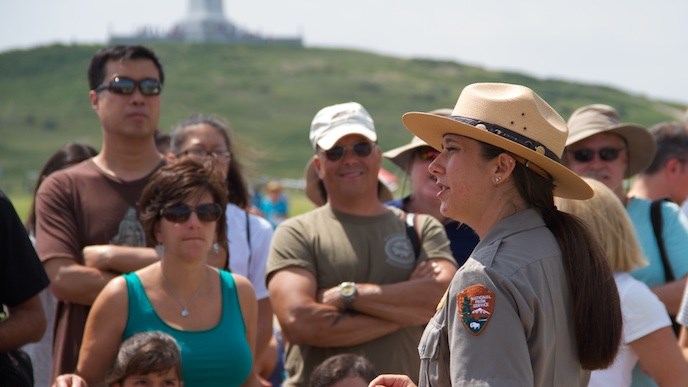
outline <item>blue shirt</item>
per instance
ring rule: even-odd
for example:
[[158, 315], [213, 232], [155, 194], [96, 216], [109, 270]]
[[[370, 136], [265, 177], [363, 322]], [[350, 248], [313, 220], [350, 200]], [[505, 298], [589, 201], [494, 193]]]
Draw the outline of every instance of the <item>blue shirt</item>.
[[[644, 255], [649, 265], [635, 270], [630, 273], [633, 277], [651, 287], [662, 285], [666, 283], [664, 269], [652, 224], [650, 212], [651, 201], [646, 199], [631, 198], [626, 208], [635, 230]], [[677, 205], [671, 202], [666, 201], [661, 204], [662, 223], [662, 235], [668, 260], [676, 280], [688, 275], [688, 220]], [[633, 386], [657, 386], [653, 379], [641, 370], [639, 366], [635, 366], [633, 373]]]

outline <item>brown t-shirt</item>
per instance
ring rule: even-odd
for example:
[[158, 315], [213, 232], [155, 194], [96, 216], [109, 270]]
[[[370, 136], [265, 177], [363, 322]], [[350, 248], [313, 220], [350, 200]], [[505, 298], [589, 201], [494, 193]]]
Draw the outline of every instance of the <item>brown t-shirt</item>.
[[[126, 182], [105, 174], [90, 159], [72, 167], [51, 174], [42, 184], [36, 195], [36, 248], [42, 263], [54, 258], [68, 258], [83, 266], [82, 248], [91, 245], [111, 244], [146, 247], [145, 234], [138, 218], [138, 199], [151, 174], [139, 180]], [[55, 330], [53, 350], [53, 378], [60, 374], [75, 371], [84, 328], [90, 306], [59, 301], [55, 318]]]

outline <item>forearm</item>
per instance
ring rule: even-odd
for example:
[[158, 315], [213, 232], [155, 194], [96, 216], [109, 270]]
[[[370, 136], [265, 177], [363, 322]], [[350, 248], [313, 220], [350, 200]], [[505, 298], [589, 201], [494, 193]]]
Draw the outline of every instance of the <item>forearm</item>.
[[258, 306], [257, 335], [255, 354], [258, 360], [267, 347], [273, 335], [273, 312], [269, 298], [265, 298], [257, 301]]
[[49, 260], [45, 266], [51, 281], [50, 289], [57, 299], [64, 302], [68, 302], [86, 305], [92, 305], [95, 299], [108, 282], [118, 274], [84, 266], [84, 265], [75, 264], [52, 267]]
[[673, 316], [677, 314], [679, 309], [685, 286], [687, 279], [683, 278], [665, 284], [653, 287], [651, 289], [664, 304], [669, 314]]
[[403, 326], [426, 324], [434, 314], [438, 303], [446, 290], [446, 286], [431, 279], [426, 278], [385, 285], [369, 284], [357, 284], [358, 296], [351, 306], [355, 311], [390, 321]]
[[316, 304], [305, 307], [294, 315], [290, 322], [286, 324], [282, 323], [283, 331], [286, 340], [294, 344], [304, 344], [319, 347], [343, 347], [361, 344], [389, 334], [399, 329], [399, 325], [386, 320], [358, 313], [345, 313], [332, 306], [320, 304]]
[[109, 271], [120, 273], [129, 273], [147, 266], [158, 261], [159, 258], [155, 250], [151, 248], [111, 245], [94, 245], [87, 246], [82, 250], [84, 259], [86, 265], [100, 270]]
[[40, 340], [44, 333], [46, 328], [46, 318], [41, 304], [37, 294], [29, 300], [18, 306], [10, 309], [9, 313], [9, 317], [0, 323], [0, 352], [5, 352], [16, 349], [26, 344]]

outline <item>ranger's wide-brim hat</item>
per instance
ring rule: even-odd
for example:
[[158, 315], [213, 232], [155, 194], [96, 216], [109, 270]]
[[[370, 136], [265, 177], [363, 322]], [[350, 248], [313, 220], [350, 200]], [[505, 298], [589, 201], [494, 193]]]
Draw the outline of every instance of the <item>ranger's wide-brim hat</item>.
[[593, 104], [576, 109], [568, 120], [569, 136], [565, 146], [574, 144], [584, 139], [600, 133], [613, 133], [623, 138], [626, 144], [628, 153], [628, 165], [625, 177], [631, 177], [642, 171], [652, 162], [656, 149], [655, 140], [646, 128], [636, 124], [622, 123], [616, 110], [612, 106], [601, 104]]
[[455, 134], [493, 145], [522, 158], [526, 166], [539, 173], [543, 171], [553, 178], [555, 196], [574, 199], [587, 199], [593, 196], [593, 191], [583, 179], [563, 165], [561, 161], [568, 133], [565, 121], [556, 111], [532, 90], [524, 86], [498, 83], [478, 83], [464, 87], [449, 118], [430, 113], [410, 112], [403, 115], [402, 120], [405, 126], [414, 134], [436, 149], [440, 149], [444, 134]]

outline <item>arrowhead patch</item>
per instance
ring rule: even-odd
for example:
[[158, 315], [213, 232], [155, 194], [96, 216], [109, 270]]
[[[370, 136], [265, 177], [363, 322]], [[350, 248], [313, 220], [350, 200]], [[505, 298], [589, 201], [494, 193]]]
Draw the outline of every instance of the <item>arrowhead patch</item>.
[[457, 296], [457, 310], [466, 329], [472, 334], [476, 336], [480, 334], [486, 326], [493, 314], [495, 301], [495, 293], [490, 291], [487, 287], [481, 284], [476, 284], [463, 289]]

